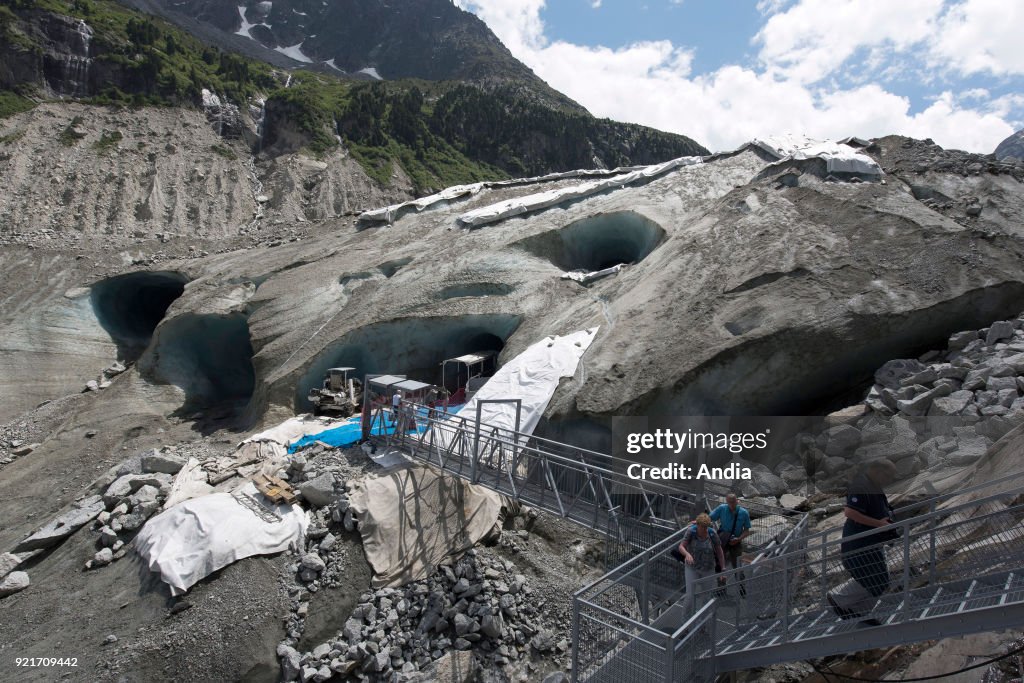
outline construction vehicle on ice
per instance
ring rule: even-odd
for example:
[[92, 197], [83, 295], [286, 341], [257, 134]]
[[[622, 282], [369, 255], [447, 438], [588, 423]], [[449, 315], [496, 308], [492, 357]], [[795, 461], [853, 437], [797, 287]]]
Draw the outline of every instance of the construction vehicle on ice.
[[349, 373], [356, 368], [350, 367], [328, 368], [322, 388], [311, 388], [307, 399], [312, 403], [314, 414], [329, 414], [348, 417], [356, 413], [361, 409], [363, 389], [360, 379], [349, 377]]

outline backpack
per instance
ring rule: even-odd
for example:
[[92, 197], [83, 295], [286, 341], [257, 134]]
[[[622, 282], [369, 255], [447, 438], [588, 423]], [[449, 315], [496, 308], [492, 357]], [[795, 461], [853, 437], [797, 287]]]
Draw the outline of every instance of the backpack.
[[[675, 545], [670, 552], [670, 555], [676, 560], [685, 564], [685, 557], [679, 549], [678, 545]], [[697, 532], [697, 526], [695, 522], [691, 522], [688, 531], [689, 532], [695, 535]], [[708, 528], [710, 538], [715, 539], [718, 535], [713, 526]], [[717, 572], [723, 570], [718, 565], [717, 553], [716, 555], [715, 562]], [[719, 546], [721, 546], [721, 542], [719, 540]]]

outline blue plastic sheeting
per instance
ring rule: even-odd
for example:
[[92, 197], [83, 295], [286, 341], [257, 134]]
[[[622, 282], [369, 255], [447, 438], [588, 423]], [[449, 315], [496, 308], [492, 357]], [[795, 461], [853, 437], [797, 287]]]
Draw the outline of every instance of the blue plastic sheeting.
[[[362, 438], [362, 420], [361, 415], [355, 415], [347, 420], [342, 426], [314, 434], [307, 435], [288, 446], [288, 453], [292, 453], [318, 442], [337, 448], [348, 447], [358, 443]], [[395, 428], [390, 425], [383, 429], [378, 424], [374, 430], [373, 435], [394, 434]], [[463, 405], [450, 405], [447, 410], [447, 414], [455, 414]], [[425, 432], [425, 426], [417, 425], [417, 433]], [[426, 412], [420, 409], [419, 414], [425, 418]]]

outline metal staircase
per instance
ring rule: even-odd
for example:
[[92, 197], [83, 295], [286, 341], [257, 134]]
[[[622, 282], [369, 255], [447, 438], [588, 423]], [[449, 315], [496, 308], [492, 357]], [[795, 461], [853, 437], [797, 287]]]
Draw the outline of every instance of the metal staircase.
[[684, 567], [670, 555], [684, 534], [679, 525], [722, 501], [727, 490], [707, 482], [689, 491], [655, 482], [630, 479], [625, 473], [628, 462], [604, 454], [438, 412], [416, 405], [401, 415], [396, 430], [385, 429], [388, 411], [380, 407], [371, 414], [372, 438], [449, 473], [607, 535], [609, 564], [622, 563], [575, 595], [573, 621], [573, 680], [617, 683], [657, 681], [713, 681], [720, 673], [858, 650], [1024, 625], [1024, 471], [897, 509], [897, 524], [854, 537], [878, 540], [885, 553], [885, 592], [858, 618], [840, 619], [825, 597], [851, 577], [845, 561], [840, 527], [809, 535], [807, 516], [768, 506], [749, 505], [753, 518], [769, 531], [758, 539], [752, 563], [696, 583], [692, 608], [684, 608]]
[[[912, 505], [923, 512], [886, 527], [845, 539], [871, 539], [885, 550], [884, 564], [860, 564], [862, 576], [877, 580], [885, 589], [858, 617], [841, 619], [827, 602], [827, 595], [849, 580], [854, 555], [844, 555], [840, 528], [791, 536], [777, 553], [763, 555], [749, 565], [696, 583], [693, 610], [685, 612], [679, 597], [643, 605], [645, 591], [633, 591], [635, 576], [656, 576], [643, 565], [658, 566], [681, 536], [678, 532], [642, 556], [626, 563], [576, 594], [574, 614], [574, 679], [590, 681], [711, 681], [719, 673], [847, 652], [1024, 625], [1024, 472]], [[720, 576], [727, 582], [724, 588], [716, 582]]]

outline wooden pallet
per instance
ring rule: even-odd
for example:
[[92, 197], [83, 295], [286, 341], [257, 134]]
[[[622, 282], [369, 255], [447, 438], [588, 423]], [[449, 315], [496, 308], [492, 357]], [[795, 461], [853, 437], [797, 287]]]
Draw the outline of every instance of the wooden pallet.
[[297, 495], [289, 484], [279, 478], [261, 473], [252, 476], [252, 480], [259, 491], [274, 504], [292, 504], [297, 502]]

